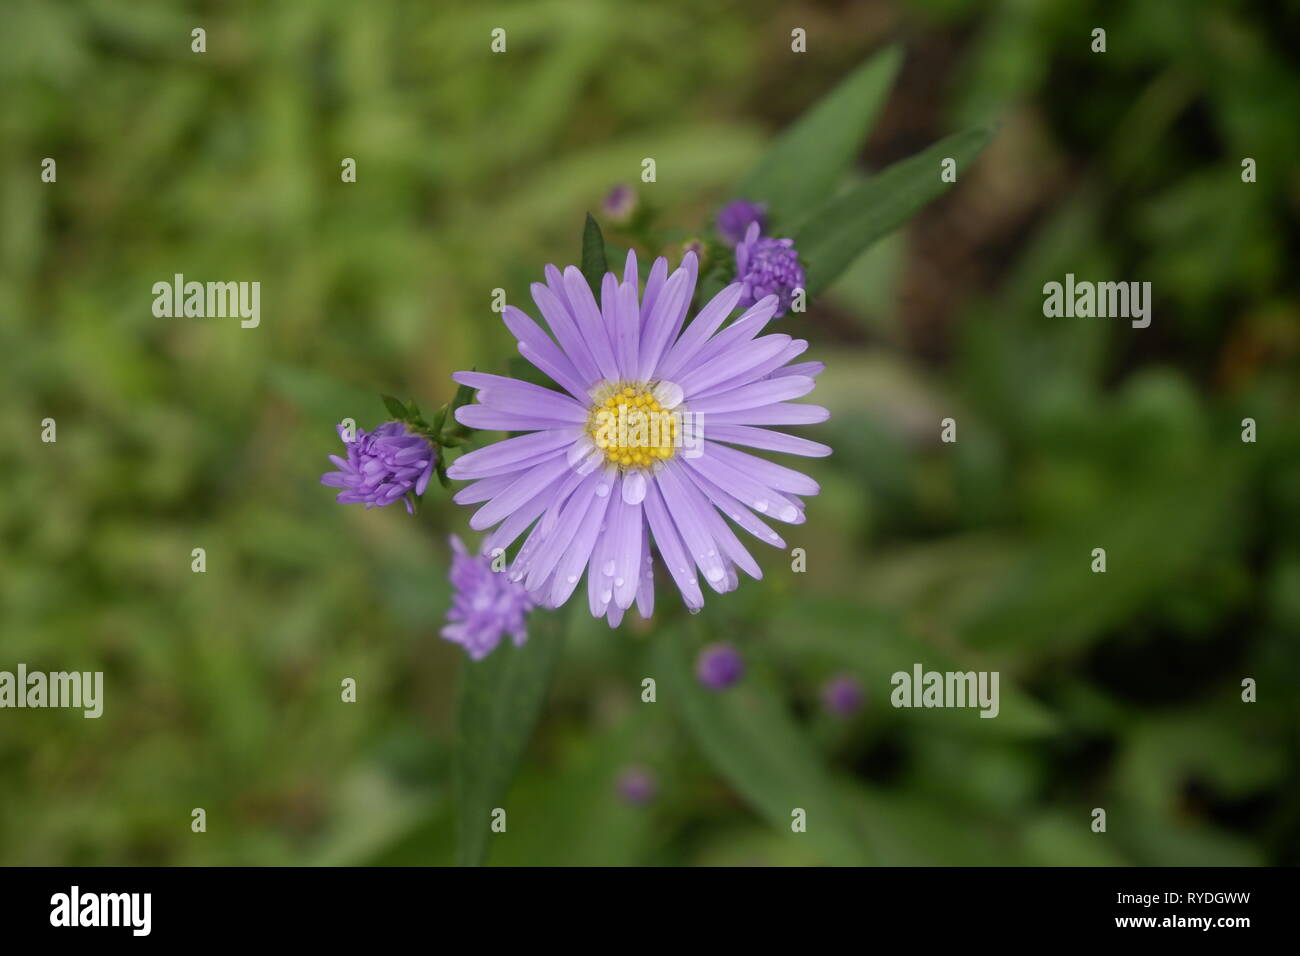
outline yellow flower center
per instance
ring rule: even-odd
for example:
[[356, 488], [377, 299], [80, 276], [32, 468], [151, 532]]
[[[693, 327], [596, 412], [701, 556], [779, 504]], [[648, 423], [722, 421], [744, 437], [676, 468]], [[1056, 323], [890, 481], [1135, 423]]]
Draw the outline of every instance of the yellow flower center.
[[621, 383], [604, 385], [593, 393], [593, 404], [586, 429], [594, 444], [603, 452], [606, 462], [627, 469], [637, 468], [646, 469], [657, 463], [672, 458], [679, 444], [680, 412], [664, 409], [648, 386]]

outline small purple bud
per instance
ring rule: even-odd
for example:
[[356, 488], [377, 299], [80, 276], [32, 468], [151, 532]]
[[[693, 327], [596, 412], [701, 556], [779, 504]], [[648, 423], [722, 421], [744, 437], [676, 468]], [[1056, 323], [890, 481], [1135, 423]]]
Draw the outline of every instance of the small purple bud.
[[363, 503], [367, 508], [384, 507], [404, 497], [408, 513], [415, 513], [407, 493], [418, 497], [423, 494], [434, 471], [436, 451], [426, 438], [409, 431], [404, 423], [390, 420], [370, 432], [356, 428], [352, 441], [342, 425], [335, 426], [346, 447], [347, 457], [329, 455], [337, 470], [322, 474], [321, 484], [342, 489], [336, 497], [340, 503]]
[[719, 233], [729, 245], [735, 246], [743, 240], [751, 223], [758, 223], [760, 232], [766, 229], [766, 208], [764, 204], [755, 203], [741, 199], [732, 201], [723, 207], [717, 218], [716, 226]]
[[602, 210], [606, 219], [615, 224], [623, 224], [630, 220], [638, 205], [638, 199], [634, 189], [624, 184], [619, 184], [608, 193], [602, 203]]
[[865, 691], [860, 682], [852, 675], [842, 674], [834, 677], [823, 686], [822, 696], [824, 705], [829, 712], [839, 717], [848, 717], [860, 710], [865, 702]]
[[696, 257], [698, 270], [701, 272], [705, 271], [709, 263], [708, 246], [701, 240], [697, 238], [692, 238], [683, 243], [680, 249], [679, 259], [684, 259], [687, 253], [694, 253]]
[[626, 769], [619, 775], [616, 786], [617, 791], [621, 799], [632, 806], [645, 806], [654, 800], [658, 792], [658, 784], [655, 775], [644, 767], [634, 766]]
[[712, 690], [722, 690], [730, 687], [740, 680], [744, 672], [744, 662], [738, 650], [730, 643], [716, 643], [707, 646], [700, 651], [696, 661], [696, 675], [701, 684]]
[[781, 317], [791, 308], [796, 291], [805, 287], [805, 273], [791, 238], [760, 237], [759, 226], [755, 223], [750, 225], [742, 241], [736, 248], [737, 279], [742, 283], [742, 295], [738, 305], [745, 309], [771, 294], [778, 297], [778, 306], [774, 316]]
[[526, 617], [536, 604], [523, 586], [509, 578], [505, 571], [494, 571], [491, 556], [483, 553], [471, 554], [459, 537], [453, 534], [450, 539], [452, 558], [449, 579], [452, 585], [452, 600], [441, 635], [445, 639], [462, 646], [473, 660], [480, 660], [496, 648], [503, 637], [509, 635], [517, 647], [527, 640]]

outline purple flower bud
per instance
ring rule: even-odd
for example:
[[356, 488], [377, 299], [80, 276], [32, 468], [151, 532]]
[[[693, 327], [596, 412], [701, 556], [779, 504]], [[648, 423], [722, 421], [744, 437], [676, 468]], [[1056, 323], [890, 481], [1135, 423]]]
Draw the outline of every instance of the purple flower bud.
[[[358, 428], [352, 441], [347, 441], [347, 431], [342, 424], [337, 429], [347, 448], [347, 459], [332, 454], [328, 457], [340, 470], [325, 473], [320, 480], [323, 485], [344, 489], [336, 496], [340, 503], [363, 503], [367, 508], [384, 507], [412, 492], [417, 496], [423, 495], [433, 471], [436, 451], [424, 437], [410, 432], [403, 422], [391, 421], [381, 425], [370, 433]], [[411, 501], [406, 499], [408, 513], [415, 513]]]
[[730, 202], [721, 209], [717, 218], [716, 227], [719, 233], [729, 245], [735, 246], [742, 242], [751, 224], [758, 223], [760, 233], [766, 228], [766, 220], [765, 205], [751, 202], [742, 199]]
[[698, 272], [704, 272], [708, 267], [710, 259], [708, 246], [701, 239], [691, 238], [681, 244], [679, 258], [684, 261], [687, 254], [692, 253], [696, 256]]
[[701, 684], [712, 690], [723, 690], [737, 683], [744, 674], [744, 662], [738, 650], [730, 643], [715, 643], [702, 649], [696, 660], [696, 675]]
[[441, 632], [443, 638], [464, 647], [472, 659], [479, 660], [496, 648], [503, 634], [510, 634], [517, 647], [527, 639], [525, 617], [535, 604], [522, 585], [510, 580], [504, 571], [493, 571], [490, 556], [481, 554], [471, 556], [458, 536], [453, 535], [450, 540], [453, 556], [449, 578], [453, 586], [452, 605], [446, 616], [448, 622]]
[[619, 184], [608, 193], [602, 203], [602, 210], [606, 218], [611, 222], [617, 224], [623, 224], [630, 220], [638, 205], [638, 197], [632, 188], [623, 184]]
[[737, 279], [744, 285], [739, 307], [746, 308], [769, 295], [777, 295], [779, 304], [775, 316], [783, 316], [791, 306], [795, 290], [804, 288], [806, 277], [791, 238], [760, 237], [758, 223], [753, 223], [749, 227], [742, 242], [736, 248]]
[[822, 696], [824, 705], [829, 712], [839, 717], [848, 717], [860, 710], [865, 701], [865, 691], [860, 682], [852, 675], [842, 674], [834, 677], [823, 686]]
[[654, 800], [658, 792], [658, 784], [655, 775], [644, 767], [634, 766], [625, 769], [618, 777], [616, 788], [621, 799], [634, 806], [645, 806]]

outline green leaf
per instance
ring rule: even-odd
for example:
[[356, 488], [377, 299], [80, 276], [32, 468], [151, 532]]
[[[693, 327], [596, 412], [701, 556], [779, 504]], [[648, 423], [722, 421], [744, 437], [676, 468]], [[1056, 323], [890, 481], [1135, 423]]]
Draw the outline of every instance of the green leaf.
[[470, 386], [460, 384], [451, 404], [451, 411], [453, 412], [457, 409], [471, 403], [474, 397], [475, 389]]
[[[868, 854], [856, 821], [840, 799], [835, 781], [816, 755], [816, 749], [792, 720], [778, 692], [750, 655], [746, 655], [748, 672], [739, 684], [721, 693], [705, 689], [694, 677], [683, 631], [666, 629], [656, 637], [656, 670], [662, 674], [667, 697], [676, 705], [703, 753], [740, 794], [780, 832], [794, 839], [808, 840], [829, 863], [857, 865], [868, 863]], [[792, 810], [802, 808], [807, 814], [807, 833], [791, 833]]]
[[465, 385], [460, 385], [450, 403], [442, 407], [431, 430], [439, 444], [445, 447], [458, 447], [464, 444], [466, 439], [476, 431], [460, 423], [454, 415], [455, 410], [472, 403], [476, 389]]
[[381, 397], [386, 408], [390, 415], [396, 420], [405, 421], [408, 417], [409, 413], [404, 404], [394, 397], [387, 395], [382, 395]]
[[831, 195], [857, 155], [895, 77], [902, 57], [898, 48], [890, 48], [870, 58], [779, 136], [754, 171], [737, 186], [736, 197], [767, 203], [771, 234], [788, 235], [819, 205]]
[[[934, 732], [976, 736], [985, 740], [1001, 737], [1020, 738], [1043, 738], [1060, 731], [1060, 722], [1053, 712], [1019, 687], [1013, 674], [1003, 671], [997, 657], [988, 657], [964, 650], [959, 657], [938, 644], [921, 640], [893, 612], [883, 612], [848, 599], [827, 596], [809, 597], [789, 596], [769, 619], [771, 639], [782, 657], [796, 657], [852, 670], [858, 676], [887, 696], [894, 673], [910, 673], [917, 662], [927, 671], [999, 671], [999, 713], [996, 719], [980, 718], [968, 708], [898, 709], [891, 718]], [[851, 633], [842, 624], [849, 619], [856, 623]]]
[[582, 242], [581, 271], [599, 302], [601, 282], [607, 270], [604, 240], [599, 226], [591, 214], [587, 212]]
[[519, 648], [506, 641], [482, 661], [463, 661], [457, 707], [454, 765], [457, 814], [457, 862], [462, 865], [482, 865], [487, 853], [492, 811], [503, 804], [539, 716], [563, 641], [563, 616], [557, 612], [537, 611], [528, 620], [529, 639]]
[[807, 294], [811, 297], [827, 287], [864, 251], [877, 240], [893, 230], [951, 186], [941, 179], [941, 160], [950, 157], [955, 159], [959, 177], [992, 137], [992, 128], [983, 128], [950, 136], [920, 153], [894, 164], [842, 196], [837, 197], [820, 207], [794, 236], [796, 248], [807, 269]]

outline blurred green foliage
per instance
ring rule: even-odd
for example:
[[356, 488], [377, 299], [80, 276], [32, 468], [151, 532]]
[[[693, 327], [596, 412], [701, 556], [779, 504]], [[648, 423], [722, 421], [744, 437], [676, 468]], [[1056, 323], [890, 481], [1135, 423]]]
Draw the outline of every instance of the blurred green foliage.
[[[876, 48], [902, 37], [904, 65], [861, 163], [872, 171], [960, 129], [1000, 121], [997, 137], [949, 196], [872, 251], [791, 326], [829, 366], [815, 395], [834, 415], [817, 433], [836, 453], [808, 467], [824, 489], [788, 542], [808, 552], [808, 573], [792, 574], [788, 554], [757, 554], [767, 573], [689, 619], [613, 630], [575, 614], [539, 728], [509, 796], [510, 831], [492, 837], [490, 863], [1254, 864], [1300, 862], [1300, 423], [1297, 419], [1300, 85], [1292, 51], [1300, 20], [1297, 3], [914, 2], [655, 4], [576, 0], [417, 6], [393, 1], [201, 4], [11, 0], [0, 9], [0, 437], [6, 496], [0, 514], [0, 668], [105, 670], [105, 716], [91, 721], [72, 711], [0, 711], [0, 863], [452, 863], [452, 714], [461, 653], [436, 636], [447, 604], [445, 537], [467, 517], [432, 490], [419, 516], [339, 507], [318, 483], [340, 419], [380, 420], [380, 391], [440, 406], [459, 367], [503, 371], [514, 344], [488, 305], [495, 286], [520, 304], [543, 263], [576, 261], [584, 212], [654, 155], [660, 182], [640, 192], [686, 234], [696, 231], [780, 129]], [[1002, 715], [890, 708], [889, 675], [913, 666], [1001, 671]], [[1065, 275], [1153, 282], [1153, 326], [1042, 317], [1041, 285]], [[199, 280], [261, 280], [263, 323], [154, 319], [150, 286], [179, 272]], [[751, 676], [728, 696], [705, 695], [688, 676], [695, 647], [725, 637], [745, 650]], [[821, 712], [820, 683], [844, 671], [865, 682], [867, 708], [848, 721]], [[613, 781], [631, 763], [654, 769], [661, 795], [646, 809], [620, 803]], [[809, 808], [809, 833], [791, 834], [787, 804]], [[489, 30], [507, 27], [509, 53], [488, 54]], [[958, 420], [958, 443], [939, 444], [939, 419]], [[808, 29], [809, 53], [789, 52], [791, 27]], [[644, 676], [659, 678], [659, 703], [639, 702]], [[1108, 549], [1107, 574], [1088, 573], [1093, 547]], [[190, 53], [192, 27], [208, 29], [207, 54]], [[43, 157], [58, 159], [58, 183], [39, 182]], [[1245, 676], [1259, 680], [1259, 703], [1239, 701]], [[208, 833], [190, 833], [191, 808], [207, 809]], [[342, 678], [357, 679], [358, 703], [339, 702]], [[1108, 53], [1089, 52], [1095, 26], [1108, 29]], [[1096, 806], [1108, 809], [1108, 834], [1088, 830]], [[58, 443], [39, 442], [44, 417], [58, 420]], [[1242, 418], [1258, 421], [1258, 443], [1240, 442]], [[357, 183], [338, 180], [345, 156], [357, 158]], [[207, 573], [190, 572], [193, 547], [207, 549]], [[1258, 183], [1239, 180], [1245, 156], [1258, 161]]]

